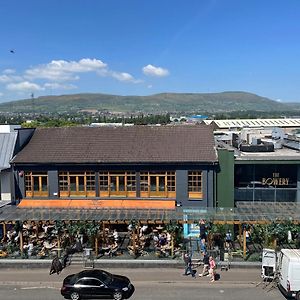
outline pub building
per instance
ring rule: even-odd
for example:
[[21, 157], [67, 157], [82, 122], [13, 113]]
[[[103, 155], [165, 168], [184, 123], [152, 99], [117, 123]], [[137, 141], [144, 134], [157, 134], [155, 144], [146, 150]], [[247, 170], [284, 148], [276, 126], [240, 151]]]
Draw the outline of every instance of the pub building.
[[[224, 134], [233, 138], [231, 140], [220, 136], [216, 140], [218, 151], [218, 159], [220, 167], [220, 171], [218, 175], [218, 184], [217, 193], [220, 197], [217, 197], [219, 206], [235, 207], [244, 202], [252, 203], [265, 202], [269, 202], [276, 203], [280, 202], [289, 203], [300, 203], [300, 140], [297, 134], [285, 134], [282, 129], [275, 128], [271, 129], [260, 129], [254, 130], [245, 130], [239, 134]], [[229, 185], [233, 188], [228, 189]], [[224, 195], [221, 201], [221, 195]]]
[[147, 126], [93, 127], [43, 128], [32, 129], [32, 136], [29, 141], [15, 156], [11, 162], [15, 178], [15, 201], [18, 207], [89, 208], [127, 208], [174, 209], [179, 206], [199, 208], [214, 207], [216, 203], [216, 196], [215, 189], [218, 166], [217, 155], [212, 128], [206, 124], [190, 126]]

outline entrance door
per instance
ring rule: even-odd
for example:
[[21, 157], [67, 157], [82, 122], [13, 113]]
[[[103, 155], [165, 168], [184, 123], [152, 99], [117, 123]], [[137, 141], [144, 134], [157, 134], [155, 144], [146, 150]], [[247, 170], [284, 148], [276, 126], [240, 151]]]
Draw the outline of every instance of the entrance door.
[[166, 178], [165, 174], [161, 175], [157, 174], [150, 174], [149, 177], [150, 175], [149, 181], [150, 179], [150, 197], [166, 197]]
[[85, 196], [85, 189], [84, 176], [76, 175], [70, 175], [69, 179], [70, 181], [70, 186], [69, 184], [70, 190], [70, 196]]
[[33, 194], [36, 196], [48, 196], [48, 181], [46, 176], [33, 176]]
[[113, 196], [122, 196], [126, 195], [125, 180], [125, 175], [121, 174], [117, 175], [112, 174], [110, 177], [110, 195]]

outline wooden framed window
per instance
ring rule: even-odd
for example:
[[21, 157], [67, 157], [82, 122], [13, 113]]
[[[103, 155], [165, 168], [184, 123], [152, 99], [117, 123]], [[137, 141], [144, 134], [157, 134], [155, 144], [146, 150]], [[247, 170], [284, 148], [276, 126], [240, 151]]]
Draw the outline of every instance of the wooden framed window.
[[86, 171], [87, 172], [59, 172], [59, 179], [60, 197], [81, 197], [79, 196], [86, 197], [96, 197], [95, 186], [95, 173]]
[[169, 198], [176, 197], [176, 187], [175, 172], [141, 172], [140, 177], [141, 197], [158, 197]]
[[136, 176], [135, 172], [128, 172], [114, 171], [109, 172], [99, 172], [99, 187], [100, 197], [136, 197]]
[[176, 191], [176, 187], [175, 172], [167, 172], [167, 187], [168, 191]]
[[95, 184], [95, 173], [93, 172], [86, 172], [86, 194], [87, 196], [91, 196], [95, 197], [96, 196], [95, 191], [96, 191]]
[[189, 171], [188, 174], [188, 188], [189, 198], [192, 199], [198, 199], [203, 197], [202, 184], [202, 171]]
[[25, 197], [36, 197], [40, 196], [47, 197], [48, 195], [48, 176], [47, 172], [41, 172], [37, 173], [33, 172], [25, 172]]
[[99, 172], [99, 186], [100, 196], [109, 196], [109, 173], [107, 172]]

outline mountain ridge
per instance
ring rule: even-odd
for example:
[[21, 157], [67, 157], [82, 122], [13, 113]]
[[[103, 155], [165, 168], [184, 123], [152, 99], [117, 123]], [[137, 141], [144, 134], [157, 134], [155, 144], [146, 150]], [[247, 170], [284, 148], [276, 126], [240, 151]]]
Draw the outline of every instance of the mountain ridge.
[[167, 92], [144, 96], [129, 95], [125, 96], [119, 95], [99, 93], [85, 93], [41, 96], [37, 98], [25, 99], [18, 100], [2, 103], [0, 103], [0, 113], [10, 112], [15, 113], [37, 112], [41, 113], [62, 112], [60, 113], [71, 112], [79, 112], [83, 110], [92, 110], [125, 113], [177, 113], [182, 112], [191, 113], [198, 112], [217, 113], [237, 111], [279, 111], [300, 110], [300, 104], [296, 103], [286, 103], [280, 102], [248, 92], [238, 91], [225, 91], [217, 93], [173, 93]]

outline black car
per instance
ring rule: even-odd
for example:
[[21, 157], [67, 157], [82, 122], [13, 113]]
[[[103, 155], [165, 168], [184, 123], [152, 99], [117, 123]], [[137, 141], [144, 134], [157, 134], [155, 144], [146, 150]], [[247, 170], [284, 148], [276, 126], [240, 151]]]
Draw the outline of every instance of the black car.
[[108, 272], [103, 270], [94, 269], [92, 270], [85, 270], [78, 273], [67, 276], [63, 281], [63, 285], [61, 289], [61, 293], [64, 298], [75, 300], [84, 299], [105, 298], [109, 298], [117, 300], [128, 299], [133, 293], [135, 289], [128, 278], [124, 276], [112, 274]]

